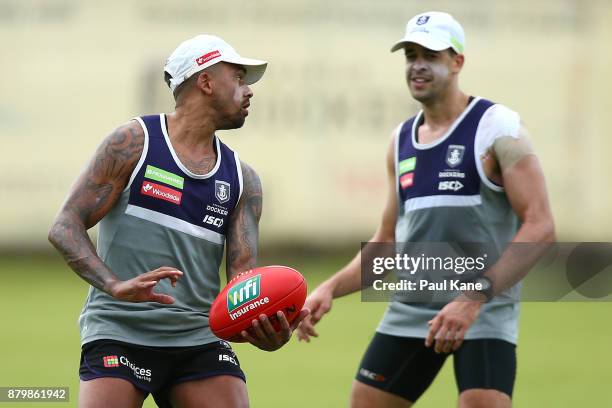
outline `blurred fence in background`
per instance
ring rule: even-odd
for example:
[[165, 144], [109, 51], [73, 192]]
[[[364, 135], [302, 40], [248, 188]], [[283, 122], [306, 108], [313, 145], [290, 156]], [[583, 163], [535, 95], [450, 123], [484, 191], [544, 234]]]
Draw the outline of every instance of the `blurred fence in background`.
[[369, 237], [378, 223], [385, 198], [386, 184], [384, 159], [392, 129], [418, 110], [405, 85], [403, 55], [389, 53], [390, 46], [403, 34], [404, 25], [413, 14], [433, 9], [451, 12], [463, 23], [467, 35], [466, 64], [460, 80], [464, 91], [503, 103], [520, 113], [530, 130], [545, 171], [560, 238], [568, 240], [610, 240], [612, 197], [609, 187], [612, 116], [612, 54], [608, 52], [612, 33], [612, 2], [605, 0], [516, 0], [511, 2], [500, 0], [334, 0], [182, 1], [0, 0], [0, 90], [0, 126], [2, 190], [0, 204], [0, 248], [46, 248], [46, 232], [68, 189], [104, 135], [135, 115], [173, 110], [173, 100], [162, 79], [162, 63], [180, 41], [202, 32], [219, 35], [235, 46], [242, 55], [270, 61], [264, 80], [253, 87], [255, 95], [245, 128], [218, 134], [260, 173], [264, 187], [264, 211], [261, 231], [263, 243], [307, 243], [315, 247], [344, 242], [352, 246]]

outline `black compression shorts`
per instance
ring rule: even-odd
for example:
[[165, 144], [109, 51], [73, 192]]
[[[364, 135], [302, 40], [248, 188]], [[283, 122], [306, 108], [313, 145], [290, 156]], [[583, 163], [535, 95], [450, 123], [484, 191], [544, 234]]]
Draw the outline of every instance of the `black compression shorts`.
[[[408, 338], [376, 333], [365, 354], [355, 377], [360, 382], [399, 396], [414, 403], [431, 384], [443, 365], [449, 354], [435, 353], [432, 347], [425, 347], [423, 338]], [[516, 353], [514, 344], [498, 339], [475, 339], [464, 341], [461, 347], [453, 353], [455, 376], [459, 392], [471, 389], [494, 389], [502, 392], [511, 397], [516, 373]]]
[[111, 340], [98, 340], [83, 345], [79, 372], [81, 380], [86, 381], [97, 378], [108, 377], [122, 378], [130, 382], [147, 395], [151, 393], [159, 407], [169, 407], [168, 392], [172, 386], [184, 382], [222, 375], [228, 375], [240, 378], [245, 381], [245, 376], [240, 367], [239, 362], [229, 343], [222, 341], [218, 341], [200, 346], [184, 347], [153, 347], [137, 345]]

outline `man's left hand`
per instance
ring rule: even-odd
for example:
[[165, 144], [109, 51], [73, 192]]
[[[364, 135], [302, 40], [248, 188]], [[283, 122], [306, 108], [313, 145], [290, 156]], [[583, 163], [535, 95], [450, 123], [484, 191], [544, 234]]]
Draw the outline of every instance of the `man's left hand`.
[[474, 322], [479, 314], [482, 302], [470, 299], [461, 294], [458, 298], [444, 306], [433, 319], [429, 321], [429, 330], [428, 335], [425, 341], [425, 345], [430, 348], [435, 340], [434, 350], [437, 353], [449, 353], [458, 349], [463, 342], [465, 334], [469, 328]]
[[294, 321], [290, 325], [283, 311], [279, 311], [276, 315], [280, 324], [280, 330], [276, 331], [267, 316], [263, 314], [259, 316], [259, 319], [253, 319], [250, 332], [245, 330], [241, 332], [243, 338], [255, 346], [265, 351], [274, 351], [280, 348], [290, 340], [292, 333], [299, 324], [311, 312], [307, 309], [302, 309]]

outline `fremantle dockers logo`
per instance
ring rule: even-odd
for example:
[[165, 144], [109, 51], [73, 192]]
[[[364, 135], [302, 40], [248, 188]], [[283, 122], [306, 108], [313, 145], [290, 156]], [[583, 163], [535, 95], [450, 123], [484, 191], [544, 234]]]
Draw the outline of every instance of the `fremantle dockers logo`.
[[215, 180], [215, 196], [221, 205], [222, 204], [226, 202], [229, 201], [230, 197], [230, 184], [226, 182], [217, 180]]
[[428, 21], [430, 17], [426, 15], [422, 16], [420, 16], [417, 20], [416, 24], [418, 25], [422, 25], [428, 22]]
[[465, 146], [461, 145], [449, 145], [448, 148], [446, 158], [446, 163], [453, 168], [457, 166], [462, 162], [465, 150]]

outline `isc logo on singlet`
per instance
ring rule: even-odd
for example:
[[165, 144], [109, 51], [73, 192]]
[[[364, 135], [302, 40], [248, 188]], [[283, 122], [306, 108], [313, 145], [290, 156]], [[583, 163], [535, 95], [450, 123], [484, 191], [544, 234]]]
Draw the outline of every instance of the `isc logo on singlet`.
[[223, 219], [221, 218], [215, 217], [211, 215], [206, 215], [203, 221], [206, 224], [212, 225], [219, 228], [223, 225]]
[[463, 188], [465, 186], [459, 181], [454, 180], [456, 181], [440, 181], [438, 186], [438, 190], [442, 191], [446, 190], [457, 191]]

